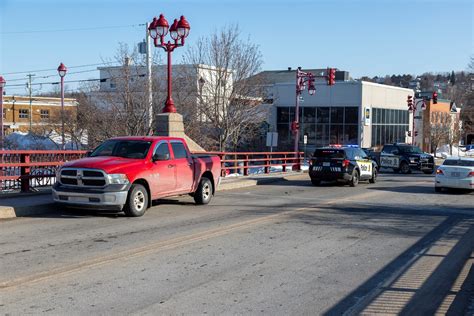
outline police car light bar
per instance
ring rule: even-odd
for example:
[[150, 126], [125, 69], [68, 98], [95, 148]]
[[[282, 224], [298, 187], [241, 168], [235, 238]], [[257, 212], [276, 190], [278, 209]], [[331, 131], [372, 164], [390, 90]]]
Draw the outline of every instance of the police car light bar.
[[355, 144], [350, 144], [345, 146], [353, 148], [359, 148], [359, 146]]

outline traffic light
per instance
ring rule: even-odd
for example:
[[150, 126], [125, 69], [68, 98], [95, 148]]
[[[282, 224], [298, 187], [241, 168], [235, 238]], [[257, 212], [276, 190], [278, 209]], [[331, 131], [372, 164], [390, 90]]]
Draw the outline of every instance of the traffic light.
[[418, 131], [415, 131], [414, 134], [415, 137], [418, 136]]
[[411, 131], [406, 132], [408, 133], [408, 137], [411, 137]]
[[433, 91], [432, 98], [433, 104], [437, 104], [438, 99], [438, 95], [436, 91], [434, 93]]
[[293, 121], [291, 124], [291, 129], [293, 132], [297, 132], [295, 131], [299, 130], [300, 126], [299, 122]]
[[413, 109], [413, 97], [410, 95], [408, 95], [407, 99], [407, 103], [409, 111], [412, 111]]
[[336, 69], [334, 68], [327, 68], [327, 85], [331, 86], [335, 84], [335, 77]]

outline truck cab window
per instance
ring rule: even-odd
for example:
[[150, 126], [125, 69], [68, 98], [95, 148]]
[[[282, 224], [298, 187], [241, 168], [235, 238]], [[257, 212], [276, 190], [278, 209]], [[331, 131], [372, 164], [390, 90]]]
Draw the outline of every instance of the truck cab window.
[[172, 142], [171, 144], [174, 154], [174, 158], [176, 159], [187, 158], [187, 152], [185, 148], [183, 143], [179, 142]]

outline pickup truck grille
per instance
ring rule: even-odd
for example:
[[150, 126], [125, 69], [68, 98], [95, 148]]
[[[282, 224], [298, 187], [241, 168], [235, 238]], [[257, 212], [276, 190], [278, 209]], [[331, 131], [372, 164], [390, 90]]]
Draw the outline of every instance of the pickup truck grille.
[[85, 187], [103, 187], [107, 184], [106, 175], [103, 171], [99, 170], [87, 169], [82, 169], [66, 168], [61, 170], [60, 176], [59, 180], [61, 184], [70, 186]]

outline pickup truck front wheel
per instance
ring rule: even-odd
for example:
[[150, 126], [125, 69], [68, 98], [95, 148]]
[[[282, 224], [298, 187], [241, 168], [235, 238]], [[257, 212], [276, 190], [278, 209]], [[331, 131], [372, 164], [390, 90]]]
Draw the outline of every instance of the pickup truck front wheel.
[[196, 203], [200, 205], [207, 204], [211, 201], [213, 192], [213, 188], [212, 183], [208, 178], [202, 178], [195, 193], [194, 194], [194, 199]]
[[144, 215], [148, 205], [148, 193], [146, 189], [143, 185], [139, 184], [133, 184], [130, 189], [128, 194], [127, 203], [124, 208], [124, 212], [126, 216], [133, 217], [138, 217]]

